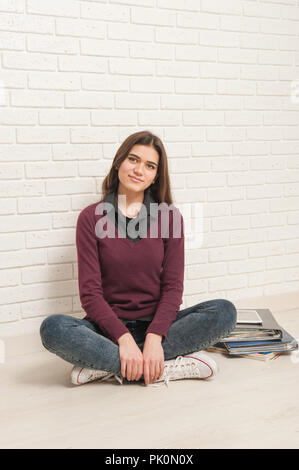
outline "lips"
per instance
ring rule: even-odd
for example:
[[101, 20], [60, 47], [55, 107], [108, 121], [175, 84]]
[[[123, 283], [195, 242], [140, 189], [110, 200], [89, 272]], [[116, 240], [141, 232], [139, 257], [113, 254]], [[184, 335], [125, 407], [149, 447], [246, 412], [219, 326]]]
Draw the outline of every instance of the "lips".
[[133, 181], [137, 182], [141, 182], [143, 181], [135, 177], [129, 175], [129, 176], [132, 180]]

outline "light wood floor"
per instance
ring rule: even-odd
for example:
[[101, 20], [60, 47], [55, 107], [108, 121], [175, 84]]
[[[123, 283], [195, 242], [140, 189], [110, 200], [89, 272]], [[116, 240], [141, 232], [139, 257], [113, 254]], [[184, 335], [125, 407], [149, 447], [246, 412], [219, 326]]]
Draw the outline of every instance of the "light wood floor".
[[[198, 380], [187, 380], [171, 381], [168, 388], [163, 384], [159, 388], [149, 387], [134, 382], [122, 385], [115, 381], [107, 383], [95, 382], [76, 387], [69, 382], [69, 373], [72, 366], [42, 348], [37, 334], [5, 339], [7, 357], [5, 363], [0, 364], [1, 399], [0, 404], [0, 417], [1, 425], [0, 448], [61, 448], [155, 449], [247, 448], [299, 448], [299, 360], [295, 363], [290, 354], [267, 363], [243, 358], [225, 357], [216, 353], [210, 353], [216, 360], [220, 369], [218, 375], [210, 381]], [[299, 308], [291, 310], [275, 312], [275, 317], [295, 338], [299, 339]]]

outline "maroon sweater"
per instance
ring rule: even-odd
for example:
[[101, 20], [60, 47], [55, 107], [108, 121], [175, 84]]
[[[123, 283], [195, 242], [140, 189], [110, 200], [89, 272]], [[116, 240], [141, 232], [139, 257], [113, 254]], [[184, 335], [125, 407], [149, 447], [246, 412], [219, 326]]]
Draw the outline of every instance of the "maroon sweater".
[[[125, 333], [130, 332], [121, 319], [133, 320], [150, 315], [154, 315], [153, 319], [145, 332], [162, 335], [162, 341], [166, 338], [168, 329], [175, 319], [182, 301], [184, 278], [184, 229], [183, 218], [179, 210], [173, 206], [180, 219], [175, 219], [173, 210], [169, 211], [169, 235], [165, 236], [165, 232], [161, 228], [162, 211], [157, 211], [157, 216], [150, 219], [150, 225], [154, 224], [158, 225], [157, 237], [150, 237], [150, 228], [145, 237], [137, 241], [131, 241], [121, 234], [119, 229], [115, 227], [115, 237], [100, 238], [101, 228], [107, 228], [103, 221], [99, 222], [102, 217], [110, 217], [105, 213], [104, 199], [97, 203], [91, 204], [81, 211], [77, 220], [76, 237], [78, 264], [78, 271], [79, 293], [82, 307], [89, 318], [96, 322], [105, 334], [116, 344], [119, 337]], [[173, 236], [173, 230], [175, 220], [179, 220], [181, 237]]]

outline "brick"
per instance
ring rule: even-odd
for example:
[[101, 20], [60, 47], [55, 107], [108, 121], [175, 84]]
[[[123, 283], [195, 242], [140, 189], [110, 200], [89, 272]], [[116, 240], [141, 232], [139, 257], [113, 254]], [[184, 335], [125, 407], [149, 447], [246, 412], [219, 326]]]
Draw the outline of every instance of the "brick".
[[63, 0], [63, 2], [59, 0], [51, 0], [51, 2], [42, 2], [38, 0], [27, 0], [27, 9], [28, 13], [42, 15], [60, 16], [71, 17], [77, 17], [80, 15], [79, 6], [78, 2], [74, 2], [73, 0]]
[[107, 26], [108, 35], [107, 36], [108, 39], [113, 39], [129, 41], [138, 41], [153, 42], [155, 38], [155, 28], [150, 26], [126, 24], [119, 23], [119, 24], [108, 23]]
[[24, 11], [25, 5], [25, 1], [23, 0], [1, 0], [0, 7], [0, 11], [9, 12], [19, 13], [23, 13]]
[[73, 194], [94, 193], [94, 187], [95, 183], [93, 179], [89, 178], [84, 178], [86, 179], [81, 178], [80, 180], [76, 179], [60, 179], [58, 178], [54, 181], [46, 181], [46, 195], [65, 195], [69, 194], [69, 195]]
[[157, 6], [161, 8], [162, 9], [164, 8], [169, 9], [169, 8], [177, 10], [183, 10], [198, 11], [198, 1], [196, 0], [184, 0], [183, 4], [180, 0], [157, 0]]
[[261, 187], [255, 186], [246, 188], [246, 195], [247, 199], [258, 199], [273, 198], [277, 197], [278, 198], [283, 196], [283, 187], [282, 185], [280, 186], [273, 184], [272, 185], [268, 184], [269, 185]]
[[266, 141], [281, 140], [283, 135], [282, 130], [280, 127], [276, 127], [272, 126], [270, 127], [257, 127], [247, 128], [246, 133], [248, 141], [249, 140], [257, 140]]
[[105, 24], [98, 21], [86, 20], [81, 19], [65, 18], [56, 18], [56, 35], [66, 36], [70, 36], [86, 38], [92, 38], [105, 39]]
[[177, 12], [177, 26], [185, 28], [195, 28], [201, 31], [204, 29], [209, 29], [214, 30], [219, 28], [220, 20], [216, 15], [207, 13], [199, 12]]
[[21, 34], [8, 32], [4, 32], [0, 31], [0, 49], [3, 50], [12, 50], [21, 51], [25, 49], [25, 39], [23, 35]]
[[48, 73], [46, 72], [31, 72], [28, 77], [28, 89], [45, 90], [56, 90], [60, 91], [77, 90], [81, 90], [81, 84], [79, 75], [75, 73], [73, 74], [66, 73], [60, 72], [59, 73], [55, 72]]
[[176, 22], [176, 13], [172, 11], [167, 10], [167, 11], [159, 9], [138, 8], [134, 8], [132, 11], [132, 22], [134, 23], [147, 24], [157, 26], [175, 26]]
[[250, 49], [246, 50], [238, 48], [218, 48], [218, 52], [219, 62], [231, 63], [235, 63], [239, 64], [243, 63], [256, 64], [258, 55], [256, 51]]
[[64, 71], [83, 72], [102, 73], [106, 72], [107, 68], [107, 63], [105, 58], [96, 57], [91, 57], [79, 56], [75, 57], [65, 56], [59, 56], [58, 59], [59, 71]]
[[241, 33], [248, 32], [259, 32], [259, 27], [258, 23], [255, 18], [248, 18], [240, 16], [239, 16], [237, 22], [235, 16], [227, 15], [221, 15], [220, 20], [220, 29], [223, 31], [237, 31]]
[[53, 144], [53, 160], [89, 160], [94, 159], [98, 160], [101, 150], [100, 145], [94, 144], [81, 144], [83, 145], [77, 144], [74, 145], [70, 144]]
[[76, 163], [70, 162], [59, 162], [51, 163], [49, 162], [39, 163], [30, 163], [26, 164], [26, 174], [28, 178], [47, 178], [72, 177], [76, 176]]
[[198, 66], [196, 63], [192, 62], [185, 62], [183, 69], [181, 65], [179, 62], [169, 64], [169, 63], [164, 62], [160, 62], [157, 66], [157, 75], [161, 76], [186, 77], [196, 77], [198, 73]]
[[24, 168], [19, 165], [16, 163], [2, 163], [0, 166], [0, 177], [2, 180], [15, 179], [20, 179], [24, 177]]
[[268, 205], [269, 205], [267, 200], [263, 201], [257, 200], [256, 202], [255, 200], [251, 201], [245, 201], [243, 200], [239, 202], [232, 202], [231, 209], [231, 211], [232, 215], [247, 214], [251, 214], [266, 213], [268, 210]]
[[12, 69], [35, 70], [41, 70], [56, 71], [56, 57], [45, 54], [19, 52], [15, 52], [13, 55], [6, 52], [7, 53], [3, 52], [3, 67]]
[[114, 110], [100, 110], [96, 111], [91, 111], [91, 121], [92, 125], [99, 126], [103, 125], [104, 126], [114, 126], [123, 124], [124, 125], [137, 125], [137, 117], [136, 112], [132, 111], [120, 111], [116, 114]]
[[[82, 90], [105, 91], [129, 91], [129, 80], [134, 80], [134, 78], [123, 77], [119, 76], [104, 75], [104, 76], [95, 75], [91, 74], [91, 75], [86, 74], [81, 76]], [[142, 81], [147, 79], [142, 77]]]
[[90, 114], [88, 111], [80, 110], [65, 110], [43, 110], [39, 112], [39, 123], [42, 125], [62, 125], [66, 126], [71, 125], [88, 125], [90, 120]]
[[221, 13], [233, 15], [241, 15], [242, 13], [242, 6], [238, 0], [227, 0], [224, 2], [220, 0], [202, 0], [201, 7], [202, 11], [206, 12], [217, 13], [217, 14]]
[[241, 128], [235, 127], [215, 127], [211, 128], [207, 128], [206, 133], [208, 142], [209, 141], [240, 141], [244, 140], [245, 136], [245, 132], [246, 130]]
[[9, 70], [9, 71], [2, 69], [1, 74], [0, 87], [10, 88], [13, 89], [20, 89], [25, 88], [27, 83], [27, 79], [26, 72], [20, 71], [16, 72]]
[[114, 142], [117, 138], [117, 131], [115, 127], [112, 128], [102, 129], [98, 127], [96, 128], [76, 128], [70, 130], [71, 134], [71, 143], [93, 143]]
[[217, 51], [215, 48], [214, 50], [209, 47], [204, 46], [200, 45], [177, 45], [175, 51], [175, 57], [177, 60], [192, 61], [217, 61]]
[[27, 145], [29, 144], [23, 145], [18, 144], [16, 145], [2, 145], [0, 148], [0, 157], [1, 161], [20, 161], [20, 162], [24, 161], [49, 160], [51, 156], [51, 150], [50, 146], [44, 145]]
[[137, 75], [154, 75], [155, 65], [152, 61], [144, 59], [140, 59], [116, 58], [115, 57], [110, 59], [110, 67], [111, 73], [116, 74], [132, 75], [131, 74]]
[[266, 227], [264, 228], [272, 227], [276, 227], [280, 225], [285, 225], [287, 221], [286, 218], [286, 214], [282, 214], [279, 213], [275, 214], [263, 214], [251, 215], [250, 218], [250, 225], [253, 227]]
[[113, 108], [113, 98], [112, 93], [104, 93], [98, 94], [100, 93], [86, 92], [70, 92], [66, 94], [65, 101], [65, 107], [68, 108]]
[[79, 54], [79, 43], [77, 39], [71, 38], [56, 38], [50, 37], [43, 35], [27, 35], [27, 50], [31, 52], [36, 52], [58, 54]]
[[13, 109], [14, 108], [8, 109], [0, 109], [0, 125], [7, 125], [11, 126], [24, 125], [35, 125], [37, 122], [37, 115], [36, 111], [23, 110]]
[[201, 77], [206, 78], [221, 78], [219, 79], [229, 78], [240, 79], [240, 68], [238, 64], [226, 64], [200, 63], [200, 73]]
[[259, 172], [233, 172], [235, 173], [230, 172], [228, 176], [227, 182], [229, 186], [247, 186], [260, 184], [261, 185], [265, 184], [266, 180], [266, 178], [264, 174]]
[[229, 111], [225, 112], [225, 125], [230, 126], [248, 126], [261, 125], [262, 123], [262, 114], [258, 112], [252, 111]]
[[175, 78], [175, 91], [180, 94], [184, 93], [185, 94], [201, 94], [205, 95], [210, 94], [216, 94], [216, 80], [199, 78], [195, 80], [192, 78]]
[[224, 113], [220, 111], [190, 111], [186, 112], [183, 112], [183, 123], [186, 125], [211, 126], [219, 125], [223, 125], [224, 121]]
[[34, 198], [29, 197], [20, 199], [18, 205], [18, 209], [19, 213], [24, 214], [45, 213], [60, 212], [69, 210], [69, 202], [68, 198], [63, 196], [59, 197], [51, 196], [52, 197]]
[[158, 94], [151, 94], [139, 93], [141, 94], [136, 93], [134, 96], [135, 99], [132, 99], [132, 96], [128, 94], [115, 94], [115, 109], [132, 109], [134, 110], [139, 109], [157, 109], [160, 104], [160, 98]]
[[[130, 21], [130, 10], [127, 6], [99, 4], [95, 3], [81, 3], [81, 17], [87, 19], [97, 19], [106, 22], [106, 21], [110, 22], [113, 17], [113, 22], [122, 22], [126, 23]], [[131, 15], [133, 15], [133, 11], [136, 9], [132, 9]]]
[[198, 174], [191, 175], [187, 175], [186, 178], [186, 184], [187, 188], [198, 188], [205, 187], [222, 186], [226, 184], [226, 175], [218, 174], [210, 175], [212, 174], [207, 174], [201, 173], [203, 174], [196, 173]]
[[11, 92], [11, 103], [13, 106], [20, 107], [62, 107], [64, 102], [63, 92], [39, 91], [41, 90], [34, 91], [30, 91], [16, 90]]
[[205, 46], [226, 47], [238, 47], [239, 43], [237, 35], [231, 32], [223, 31], [200, 31], [200, 44]]
[[0, 128], [0, 143], [3, 144], [9, 143], [13, 143], [15, 138], [15, 132], [13, 128]]
[[[171, 45], [163, 44], [159, 44], [138, 43], [134, 44], [130, 44], [130, 57], [135, 58], [159, 59], [166, 59], [170, 60], [172, 58], [173, 52]], [[132, 76], [132, 81], [134, 78]]]
[[218, 81], [217, 79], [217, 92], [222, 95], [243, 95], [241, 96], [248, 95], [255, 95], [256, 91], [256, 84], [251, 81], [244, 80], [240, 81], [232, 80], [228, 79], [224, 80], [219, 79]]
[[0, 30], [8, 31], [12, 31], [26, 33], [31, 33], [52, 34], [54, 30], [54, 22], [53, 18], [40, 17], [32, 15], [18, 15], [0, 14]]
[[[6, 215], [15, 213], [17, 210], [17, 201], [10, 198], [7, 198], [3, 197], [0, 202], [0, 214], [2, 215]], [[5, 236], [1, 236], [1, 246], [3, 250], [9, 249], [14, 248], [12, 249], [20, 248], [22, 242], [21, 241], [21, 236], [17, 235], [14, 236], [5, 238]]]
[[[223, 279], [221, 275], [221, 279], [210, 279], [209, 282], [209, 292], [213, 292], [222, 289], [229, 290], [233, 289], [234, 291], [236, 288], [245, 287], [247, 288], [247, 277], [244, 273], [244, 275], [230, 275], [230, 276]], [[246, 288], [246, 292], [248, 292], [247, 290]]]
[[111, 57], [115, 56], [116, 57], [129, 56], [128, 50], [129, 52], [128, 45], [120, 41], [108, 41], [96, 39], [81, 39], [81, 54], [88, 55], [102, 56]]
[[41, 128], [21, 128], [17, 129], [17, 143], [58, 143], [67, 142], [69, 138], [69, 130], [67, 129], [56, 127], [51, 127], [45, 128], [39, 127]]

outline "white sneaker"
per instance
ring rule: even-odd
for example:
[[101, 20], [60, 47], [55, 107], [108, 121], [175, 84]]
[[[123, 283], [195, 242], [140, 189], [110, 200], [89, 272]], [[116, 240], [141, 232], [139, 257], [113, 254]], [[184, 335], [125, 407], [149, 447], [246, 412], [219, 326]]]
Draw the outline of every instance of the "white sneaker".
[[75, 385], [80, 385], [89, 382], [93, 381], [98, 380], [104, 381], [114, 376], [116, 380], [123, 384], [122, 377], [117, 376], [113, 373], [110, 373], [106, 371], [91, 369], [74, 366], [71, 372], [71, 382]]
[[164, 370], [162, 376], [154, 382], [149, 384], [149, 386], [159, 387], [159, 385], [155, 385], [156, 382], [164, 381], [167, 387], [170, 380], [189, 379], [208, 379], [213, 377], [219, 370], [215, 361], [207, 355], [201, 352], [194, 352], [185, 356], [179, 356], [175, 359], [165, 361], [164, 366]]

